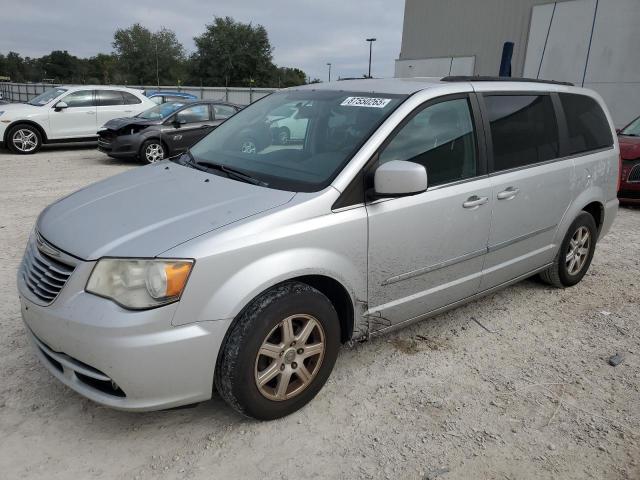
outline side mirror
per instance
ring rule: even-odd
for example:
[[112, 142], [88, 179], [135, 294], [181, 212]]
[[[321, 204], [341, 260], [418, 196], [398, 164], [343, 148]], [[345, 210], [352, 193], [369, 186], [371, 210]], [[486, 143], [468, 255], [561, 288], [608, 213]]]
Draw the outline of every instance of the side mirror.
[[67, 103], [63, 101], [60, 101], [56, 103], [54, 107], [57, 111], [59, 111], [68, 107]]
[[176, 116], [171, 123], [176, 128], [180, 128], [181, 126], [182, 125], [186, 123], [184, 120], [181, 120]]
[[620, 128], [616, 128], [616, 134], [620, 134], [620, 133], [622, 129]]
[[416, 194], [426, 191], [428, 185], [427, 178], [427, 172], [424, 166], [413, 162], [398, 160], [394, 160], [385, 163], [376, 169], [374, 177], [374, 189], [376, 197], [398, 197]]

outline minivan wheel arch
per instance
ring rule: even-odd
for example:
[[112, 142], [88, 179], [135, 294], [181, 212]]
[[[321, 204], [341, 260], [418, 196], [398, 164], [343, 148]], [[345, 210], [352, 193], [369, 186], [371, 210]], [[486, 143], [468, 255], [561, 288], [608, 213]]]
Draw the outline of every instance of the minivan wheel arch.
[[601, 202], [594, 201], [583, 207], [581, 210], [586, 212], [590, 214], [593, 218], [595, 222], [598, 235], [600, 234], [603, 223], [604, 217], [604, 207]]
[[[323, 275], [306, 275], [286, 279], [268, 287], [261, 291], [250, 300], [246, 304], [238, 313], [234, 318], [233, 322], [235, 322], [253, 302], [266, 292], [275, 288], [284, 283], [293, 282], [299, 282], [311, 286], [326, 296], [333, 305], [338, 315], [340, 323], [341, 339], [341, 343], [346, 343], [352, 338], [354, 325], [354, 303], [351, 296], [346, 288], [339, 282], [333, 278]], [[225, 345], [226, 337], [221, 344]], [[231, 331], [231, 325], [227, 331]]]
[[8, 143], [8, 136], [11, 129], [16, 126], [21, 125], [28, 125], [33, 127], [37, 129], [41, 136], [42, 144], [48, 143], [48, 139], [46, 133], [41, 125], [33, 121], [27, 120], [16, 120], [7, 126], [5, 130], [3, 141], [6, 146]]

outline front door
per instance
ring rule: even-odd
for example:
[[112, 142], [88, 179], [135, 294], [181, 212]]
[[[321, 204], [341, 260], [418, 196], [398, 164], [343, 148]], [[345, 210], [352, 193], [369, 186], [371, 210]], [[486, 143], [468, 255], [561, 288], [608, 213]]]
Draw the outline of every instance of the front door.
[[490, 125], [489, 151], [494, 153], [489, 161], [494, 197], [494, 203], [487, 257], [483, 274], [481, 289], [485, 290], [526, 274], [551, 262], [557, 247], [554, 243], [555, 233], [571, 201], [571, 189], [574, 167], [572, 159], [558, 160], [560, 153], [558, 124], [551, 94], [484, 94], [485, 115]]
[[428, 103], [412, 115], [406, 124], [396, 133], [379, 154], [378, 164], [393, 160], [405, 160], [420, 163], [426, 167], [429, 187], [427, 191], [417, 195], [399, 198], [377, 200], [367, 205], [369, 222], [368, 277], [369, 316], [374, 330], [422, 315], [472, 295], [479, 289], [484, 258], [486, 253], [492, 205], [491, 184], [480, 159], [484, 158], [472, 113], [472, 101], [466, 94], [446, 97]]
[[80, 90], [68, 94], [56, 102], [64, 102], [68, 106], [65, 108], [55, 108], [54, 104], [50, 110], [49, 115], [50, 129], [51, 133], [50, 138], [55, 139], [97, 137], [97, 121], [96, 117], [97, 113], [93, 90]]
[[163, 135], [169, 135], [169, 140], [168, 142], [171, 146], [171, 155], [185, 151], [196, 143], [210, 132], [214, 127], [214, 123], [211, 117], [209, 105], [205, 104], [200, 104], [185, 108], [176, 113], [167, 123], [169, 128], [163, 131]]

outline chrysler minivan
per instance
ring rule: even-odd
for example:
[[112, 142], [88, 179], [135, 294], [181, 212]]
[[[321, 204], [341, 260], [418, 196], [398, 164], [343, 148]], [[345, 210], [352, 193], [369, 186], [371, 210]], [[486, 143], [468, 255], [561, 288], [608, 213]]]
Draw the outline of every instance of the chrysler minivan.
[[[600, 96], [589, 90], [553, 82], [450, 77], [441, 79], [369, 79], [304, 86], [278, 91], [240, 111], [180, 156], [117, 175], [80, 190], [52, 204], [41, 213], [31, 234], [17, 280], [25, 329], [42, 363], [59, 381], [96, 402], [122, 410], [156, 410], [196, 403], [211, 398], [214, 387], [232, 408], [255, 419], [273, 419], [287, 415], [309, 402], [327, 381], [342, 343], [362, 340], [437, 314], [536, 274], [560, 289], [578, 284], [588, 270], [597, 243], [610, 228], [616, 214], [619, 149], [611, 119]], [[249, 150], [246, 143], [263, 132], [274, 111], [290, 108], [306, 126], [300, 142], [273, 142]]]

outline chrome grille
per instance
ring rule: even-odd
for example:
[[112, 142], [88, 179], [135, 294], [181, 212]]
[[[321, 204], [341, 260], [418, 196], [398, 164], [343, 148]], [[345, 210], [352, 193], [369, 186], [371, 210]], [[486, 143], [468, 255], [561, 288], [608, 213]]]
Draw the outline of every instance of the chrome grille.
[[60, 254], [57, 249], [49, 244], [40, 236], [36, 233], [36, 238], [30, 239], [29, 243], [25, 252], [22, 265], [22, 275], [27, 287], [32, 294], [45, 305], [52, 303], [64, 286], [75, 268], [75, 265], [71, 265], [53, 257]]
[[640, 164], [633, 166], [628, 176], [628, 182], [640, 182]]

